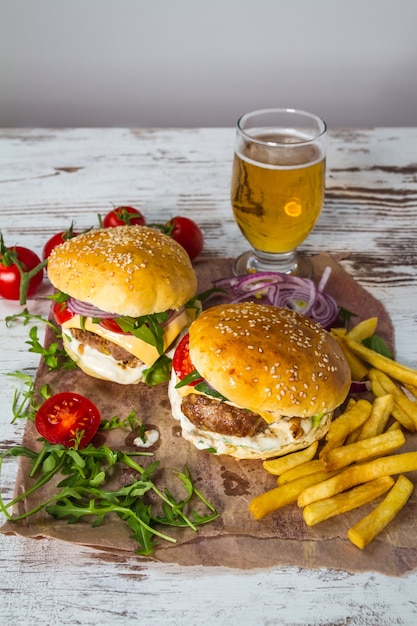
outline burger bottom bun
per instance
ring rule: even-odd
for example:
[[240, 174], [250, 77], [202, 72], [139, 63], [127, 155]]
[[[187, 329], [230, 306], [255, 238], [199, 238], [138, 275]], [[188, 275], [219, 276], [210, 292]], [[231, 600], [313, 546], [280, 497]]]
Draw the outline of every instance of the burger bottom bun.
[[182, 398], [175, 388], [177, 380], [173, 373], [170, 380], [168, 391], [173, 417], [180, 422], [183, 438], [189, 441], [197, 448], [202, 450], [209, 449], [215, 455], [228, 455], [240, 459], [266, 459], [284, 455], [307, 447], [316, 440], [320, 440], [326, 435], [334, 412], [323, 415], [319, 425], [313, 428], [311, 418], [301, 418], [300, 426], [304, 432], [302, 436], [295, 439], [289, 423], [289, 418], [282, 418], [272, 424], [262, 433], [252, 437], [243, 437], [222, 435], [214, 432], [201, 430], [191, 423], [181, 410]]
[[69, 338], [63, 332], [63, 346], [68, 355], [84, 373], [95, 378], [127, 385], [144, 381], [143, 371], [149, 367], [145, 363], [138, 362], [132, 367], [121, 361], [117, 361], [113, 356], [105, 354], [88, 345], [82, 343], [73, 337]]

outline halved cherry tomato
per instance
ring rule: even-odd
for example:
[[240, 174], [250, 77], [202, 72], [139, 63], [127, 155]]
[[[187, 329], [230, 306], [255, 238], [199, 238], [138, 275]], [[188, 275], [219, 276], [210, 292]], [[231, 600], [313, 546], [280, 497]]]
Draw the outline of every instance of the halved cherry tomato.
[[75, 315], [67, 306], [66, 302], [55, 302], [52, 307], [52, 311], [54, 315], [56, 321], [60, 326], [69, 320]]
[[187, 252], [191, 260], [197, 257], [202, 251], [204, 244], [204, 239], [202, 231], [194, 221], [186, 217], [176, 216], [165, 225], [170, 228], [170, 236], [182, 246]]
[[80, 233], [74, 232], [71, 225], [67, 230], [58, 233], [54, 235], [48, 240], [44, 246], [43, 251], [42, 258], [44, 259], [48, 258], [53, 249], [59, 245], [72, 238], [78, 235]]
[[121, 225], [145, 225], [146, 221], [142, 213], [137, 209], [133, 207], [129, 206], [120, 206], [109, 212], [104, 218], [102, 224], [103, 228], [115, 227]]
[[79, 394], [71, 392], [61, 392], [46, 400], [38, 410], [35, 419], [35, 425], [40, 435], [53, 444], [61, 444], [67, 447], [73, 447], [76, 440], [80, 437], [78, 445], [79, 450], [89, 443], [99, 428], [101, 418], [98, 408], [87, 398]]
[[[191, 361], [189, 353], [189, 335], [188, 333], [182, 337], [174, 353], [172, 365], [175, 373], [178, 379], [181, 380], [186, 376], [196, 371], [194, 366]], [[200, 378], [190, 382], [190, 386], [194, 386], [204, 379]]]
[[[22, 277], [22, 275], [17, 264], [19, 264], [23, 272], [27, 273], [34, 269], [41, 264], [41, 260], [36, 253], [26, 247], [18, 246], [7, 248], [4, 244], [1, 237], [0, 254], [0, 296], [10, 300], [19, 300]], [[44, 274], [43, 268], [40, 268], [38, 272], [29, 279], [27, 288], [25, 292], [25, 296], [31, 296], [35, 294], [42, 282]], [[24, 277], [27, 281], [28, 277]]]

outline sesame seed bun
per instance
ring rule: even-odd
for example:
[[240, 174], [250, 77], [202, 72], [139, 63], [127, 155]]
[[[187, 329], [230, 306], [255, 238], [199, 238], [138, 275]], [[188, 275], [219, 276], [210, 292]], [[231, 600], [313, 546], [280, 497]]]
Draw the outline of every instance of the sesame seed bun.
[[190, 260], [184, 249], [171, 238], [155, 229], [137, 225], [129, 225], [89, 231], [70, 239], [53, 250], [48, 261], [48, 277], [52, 284], [61, 291], [79, 300], [111, 313], [135, 317], [161, 312], [170, 309], [178, 309], [194, 296], [197, 288], [197, 280]]
[[173, 416], [181, 425], [182, 436], [196, 447], [218, 455], [229, 455], [239, 459], [267, 459], [300, 450], [321, 439], [326, 435], [335, 409], [344, 402], [350, 387], [350, 370], [340, 347], [330, 334], [304, 316], [289, 310], [253, 303], [241, 303], [229, 305], [219, 305], [206, 310], [189, 327], [189, 355], [191, 363], [208, 384], [224, 398], [214, 397], [210, 389], [186, 385], [177, 387], [179, 380], [173, 367], [168, 390]]
[[275, 412], [289, 417], [296, 416], [306, 417], [315, 415], [323, 411], [332, 411], [344, 401], [350, 388], [350, 370], [340, 347], [333, 337], [320, 326], [294, 311], [253, 303], [240, 303], [232, 305], [220, 305], [206, 310], [193, 322], [189, 330], [190, 338], [189, 348], [191, 360], [197, 370], [213, 387], [230, 401], [256, 412]]

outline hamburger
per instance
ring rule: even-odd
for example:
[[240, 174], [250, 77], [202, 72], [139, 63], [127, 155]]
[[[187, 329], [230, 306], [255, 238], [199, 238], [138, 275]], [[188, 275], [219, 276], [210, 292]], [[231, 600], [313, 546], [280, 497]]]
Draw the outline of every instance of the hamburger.
[[230, 455], [239, 459], [264, 459], [283, 455], [306, 447], [326, 434], [334, 412], [344, 401], [350, 388], [350, 370], [341, 349], [333, 337], [318, 324], [294, 311], [256, 303], [240, 303], [215, 306], [204, 311], [190, 326], [189, 333], [183, 337], [174, 354], [169, 393], [173, 417], [180, 422], [183, 437], [200, 449], [207, 449], [217, 455]]
[[147, 383], [156, 384], [169, 379], [172, 353], [175, 342], [201, 309], [196, 295], [197, 280], [187, 253], [178, 243], [158, 230], [142, 226], [129, 225], [88, 231], [75, 237], [56, 247], [48, 258], [48, 278], [57, 291], [53, 308], [57, 323], [61, 325], [64, 349], [82, 370], [90, 376], [123, 384]]

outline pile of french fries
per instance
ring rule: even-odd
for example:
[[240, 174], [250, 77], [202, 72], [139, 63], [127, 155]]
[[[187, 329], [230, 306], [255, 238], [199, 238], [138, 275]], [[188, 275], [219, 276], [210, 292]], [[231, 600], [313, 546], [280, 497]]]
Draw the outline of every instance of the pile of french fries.
[[405, 433], [417, 431], [417, 371], [401, 364], [363, 345], [362, 341], [376, 333], [378, 321], [375, 317], [361, 322], [348, 332], [341, 328], [332, 329], [331, 333], [342, 347], [351, 370], [353, 381], [368, 381], [374, 400], [349, 398], [343, 411], [331, 424], [322, 447], [316, 441], [306, 449], [263, 462], [264, 469], [277, 477], [277, 486], [252, 499], [248, 508], [255, 519], [260, 520], [266, 515], [295, 502], [300, 507], [306, 524], [310, 526], [378, 499], [379, 503], [372, 511], [348, 530], [348, 538], [358, 548], [363, 549], [380, 534], [406, 504], [415, 485], [403, 474], [417, 470], [417, 452], [397, 452], [407, 442]]

